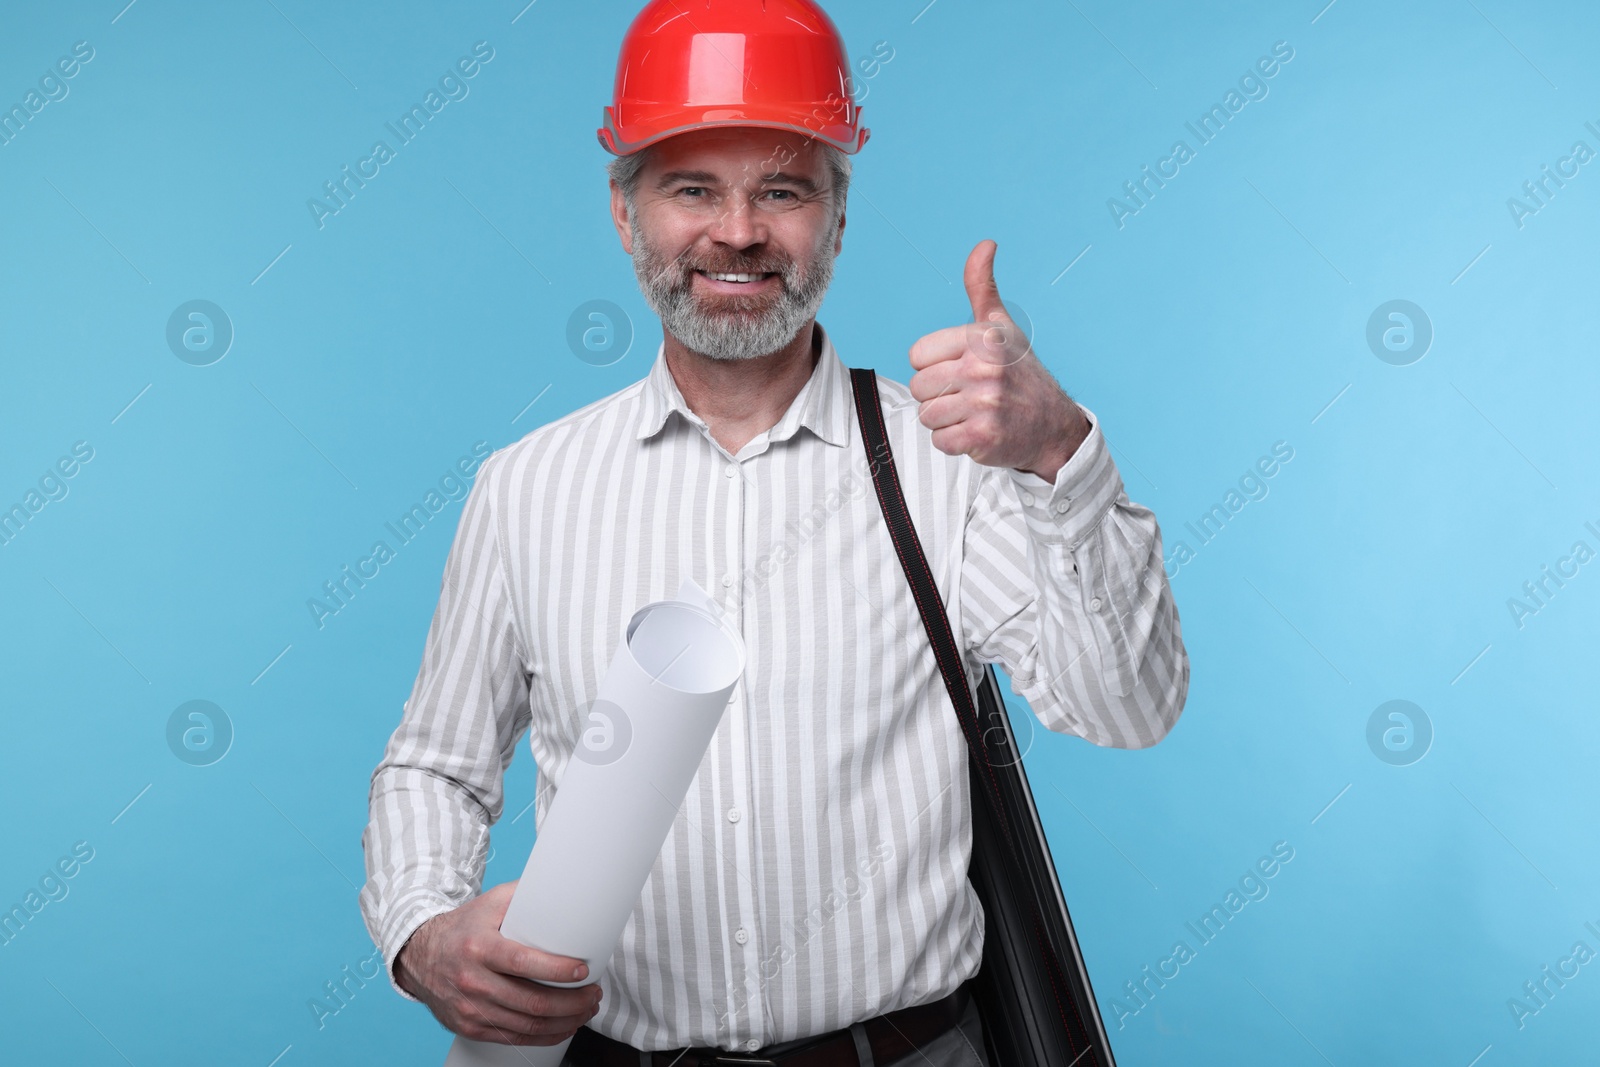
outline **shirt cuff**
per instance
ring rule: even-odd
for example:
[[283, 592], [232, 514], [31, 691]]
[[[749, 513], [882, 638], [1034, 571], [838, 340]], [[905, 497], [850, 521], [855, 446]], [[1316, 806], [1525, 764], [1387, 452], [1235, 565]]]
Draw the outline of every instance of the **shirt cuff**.
[[1030, 530], [1039, 542], [1064, 544], [1073, 549], [1096, 528], [1110, 507], [1124, 491], [1123, 483], [1102, 433], [1098, 420], [1089, 409], [1080, 404], [1079, 408], [1091, 424], [1089, 432], [1070, 459], [1061, 467], [1052, 483], [1031, 472], [1008, 468]]

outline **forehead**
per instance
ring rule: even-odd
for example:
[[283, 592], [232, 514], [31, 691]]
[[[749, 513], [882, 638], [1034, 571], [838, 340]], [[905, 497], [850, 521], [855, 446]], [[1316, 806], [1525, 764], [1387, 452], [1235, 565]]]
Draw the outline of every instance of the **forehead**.
[[786, 172], [819, 176], [826, 169], [821, 147], [814, 139], [789, 131], [750, 127], [723, 127], [688, 132], [665, 139], [652, 147], [641, 174], [648, 176], [667, 172], [689, 170], [709, 173], [729, 182], [760, 173], [771, 174], [780, 168]]

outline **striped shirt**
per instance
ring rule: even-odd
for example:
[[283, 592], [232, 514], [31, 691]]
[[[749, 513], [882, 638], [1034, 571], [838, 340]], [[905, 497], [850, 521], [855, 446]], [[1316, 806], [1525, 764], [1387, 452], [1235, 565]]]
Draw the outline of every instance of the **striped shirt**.
[[[730, 455], [683, 400], [661, 350], [646, 378], [541, 427], [486, 459], [464, 506], [413, 690], [371, 781], [362, 915], [388, 966], [420, 923], [480, 893], [491, 827], [503, 814], [502, 776], [525, 730], [538, 769], [535, 826], [542, 824], [628, 619], [644, 603], [675, 597], [686, 575], [710, 592], [738, 625], [748, 653], [744, 672], [601, 980], [606, 994], [590, 1028], [644, 1050], [708, 1044], [741, 1051], [821, 1033], [946, 995], [980, 968], [985, 916], [967, 876], [971, 846], [966, 744], [874, 493], [845, 368], [824, 331], [820, 359], [778, 423]], [[1098, 423], [1053, 480], [938, 452], [907, 386], [879, 375], [884, 419], [908, 505], [975, 688], [987, 662], [1001, 665], [1043, 726], [1103, 746], [1147, 748], [1171, 730], [1183, 707], [1190, 673], [1154, 513], [1128, 500]]]

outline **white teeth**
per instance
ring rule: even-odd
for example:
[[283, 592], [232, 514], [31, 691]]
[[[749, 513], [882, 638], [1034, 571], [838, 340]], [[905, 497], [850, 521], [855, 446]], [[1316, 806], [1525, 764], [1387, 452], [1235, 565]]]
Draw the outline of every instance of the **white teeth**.
[[752, 282], [760, 279], [765, 276], [761, 274], [709, 272], [702, 272], [714, 280], [730, 282]]

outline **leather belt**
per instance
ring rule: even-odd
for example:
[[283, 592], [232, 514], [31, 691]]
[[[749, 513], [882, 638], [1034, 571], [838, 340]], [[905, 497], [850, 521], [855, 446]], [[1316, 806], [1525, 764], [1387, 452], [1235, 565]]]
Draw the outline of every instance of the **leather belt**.
[[[848, 1027], [817, 1036], [812, 1042], [782, 1053], [770, 1053], [763, 1049], [737, 1052], [706, 1046], [654, 1051], [650, 1060], [651, 1067], [847, 1067], [859, 1064], [854, 1037]], [[941, 1000], [893, 1011], [862, 1022], [875, 1063], [881, 1065], [903, 1057], [951, 1028], [960, 1020], [970, 998], [969, 981]], [[568, 1049], [568, 1060], [580, 1067], [641, 1067], [640, 1050], [585, 1027], [579, 1027]]]

